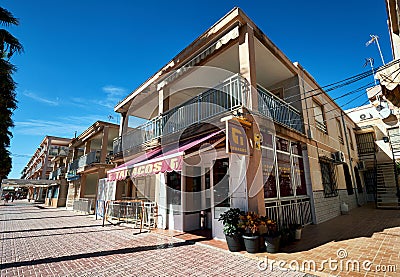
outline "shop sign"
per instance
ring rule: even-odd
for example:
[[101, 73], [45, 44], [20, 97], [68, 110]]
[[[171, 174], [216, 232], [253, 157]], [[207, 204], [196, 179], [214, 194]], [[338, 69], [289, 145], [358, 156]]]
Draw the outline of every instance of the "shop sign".
[[108, 173], [108, 180], [111, 181], [118, 180], [122, 180], [128, 177], [134, 178], [148, 175], [161, 173], [175, 171], [181, 171], [182, 169], [183, 155], [165, 159], [151, 162], [151, 160], [145, 163], [141, 163], [132, 167], [122, 169], [118, 171]]
[[226, 148], [227, 146], [227, 153], [229, 153], [247, 155], [249, 154], [248, 147], [248, 142], [246, 134], [244, 127], [241, 126], [240, 123], [232, 122], [234, 121], [231, 120], [227, 121], [227, 126], [228, 142]]

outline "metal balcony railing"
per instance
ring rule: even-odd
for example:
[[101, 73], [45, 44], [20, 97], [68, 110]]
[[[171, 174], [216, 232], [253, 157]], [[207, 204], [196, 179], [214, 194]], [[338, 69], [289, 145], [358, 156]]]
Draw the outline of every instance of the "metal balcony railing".
[[301, 113], [296, 109], [289, 104], [274, 95], [264, 88], [257, 86], [258, 96], [258, 111], [262, 114], [270, 118], [275, 122], [279, 123], [287, 127], [295, 130], [301, 133], [304, 133], [304, 128], [303, 119]]
[[100, 155], [101, 151], [99, 150], [95, 151], [93, 151], [80, 157], [78, 163], [78, 167], [80, 168], [85, 166], [88, 165], [95, 163], [99, 163], [100, 161]]
[[173, 108], [165, 113], [126, 133], [123, 138], [123, 143], [120, 137], [113, 140], [113, 153], [116, 154], [122, 152], [122, 145], [130, 146], [125, 148], [131, 148], [158, 138], [162, 135], [168, 135], [183, 130], [193, 124], [203, 122], [217, 115], [230, 110], [233, 110], [241, 106], [247, 106], [247, 101], [250, 91], [248, 82], [237, 74], [232, 76], [217, 86], [206, 91], [180, 105]]

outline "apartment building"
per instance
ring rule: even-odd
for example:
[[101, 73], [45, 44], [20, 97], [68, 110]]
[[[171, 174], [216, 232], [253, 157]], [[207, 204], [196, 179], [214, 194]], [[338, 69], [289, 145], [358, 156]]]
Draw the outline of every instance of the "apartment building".
[[[54, 165], [53, 160], [57, 157], [65, 157], [69, 152], [68, 146], [71, 140], [72, 139], [52, 136], [46, 136], [42, 141], [31, 158], [22, 172], [21, 179], [36, 180], [48, 180], [51, 174]], [[28, 197], [33, 200], [40, 201], [44, 202], [47, 195], [48, 189], [49, 184], [41, 186], [39, 185], [33, 186], [29, 186], [29, 193]], [[52, 194], [60, 189], [58, 182], [54, 182], [54, 188], [49, 198], [54, 198]], [[56, 194], [58, 195], [58, 191]]]
[[[234, 8], [157, 72], [115, 106], [115, 111], [121, 114], [119, 137], [113, 141], [113, 162], [118, 166], [107, 171], [107, 180], [116, 182], [121, 196], [155, 202], [158, 206], [158, 227], [186, 231], [209, 227], [213, 237], [224, 238], [222, 226], [218, 219], [221, 213], [232, 207], [258, 212], [275, 219], [282, 228], [291, 224], [302, 224], [319, 223], [339, 215], [341, 204], [345, 202], [352, 208], [365, 202], [364, 189], [355, 169], [358, 159], [354, 130], [357, 126], [320, 87], [310, 74], [298, 63], [294, 63], [238, 8]], [[148, 120], [145, 124], [136, 126], [137, 118]], [[201, 221], [205, 215], [207, 224]]]
[[67, 160], [66, 180], [68, 184], [67, 208], [77, 207], [80, 205], [87, 207], [89, 213], [94, 207], [96, 197], [96, 192], [99, 179], [106, 177], [107, 170], [113, 168], [108, 155], [112, 153], [113, 141], [118, 136], [119, 126], [113, 123], [97, 121], [78, 136], [71, 141], [69, 145], [70, 151]]
[[400, 134], [399, 130], [400, 122], [400, 109], [394, 105], [383, 96], [381, 86], [377, 85], [366, 90], [370, 103], [366, 105], [351, 109], [345, 112], [357, 123], [359, 127], [356, 131], [356, 140], [359, 154], [360, 162], [358, 166], [359, 171], [364, 175], [364, 179], [368, 201], [376, 202], [377, 208], [400, 208], [398, 194], [399, 189], [398, 172], [396, 165], [400, 158]]

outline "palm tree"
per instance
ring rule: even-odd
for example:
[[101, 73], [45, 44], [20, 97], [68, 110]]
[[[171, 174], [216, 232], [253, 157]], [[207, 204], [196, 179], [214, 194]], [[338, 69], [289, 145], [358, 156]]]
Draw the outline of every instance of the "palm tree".
[[[12, 118], [13, 112], [17, 107], [16, 93], [15, 95], [16, 84], [13, 79], [12, 76], [16, 69], [9, 61], [13, 54], [23, 52], [23, 48], [19, 41], [5, 29], [0, 29], [0, 181], [8, 175], [12, 168], [10, 153], [8, 150], [12, 136], [11, 128], [14, 126]], [[18, 25], [19, 23], [18, 19], [13, 16], [9, 11], [1, 7], [0, 8], [0, 24], [7, 27], [11, 25]]]

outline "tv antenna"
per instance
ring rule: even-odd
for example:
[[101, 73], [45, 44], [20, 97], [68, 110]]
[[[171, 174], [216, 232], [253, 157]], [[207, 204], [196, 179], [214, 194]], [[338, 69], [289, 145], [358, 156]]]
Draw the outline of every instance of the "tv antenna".
[[376, 43], [378, 49], [382, 62], [383, 65], [385, 65], [385, 63], [381, 49], [379, 43], [379, 37], [376, 35], [372, 35], [372, 34], [370, 35], [371, 39], [367, 42], [366, 41], [366, 46], [367, 48], [370, 44], [375, 43]]
[[366, 58], [363, 67], [366, 67], [369, 63], [371, 68], [373, 79], [374, 77], [374, 82], [376, 86], [377, 84], [374, 74], [375, 76], [374, 67], [374, 59], [370, 57], [371, 58]]

